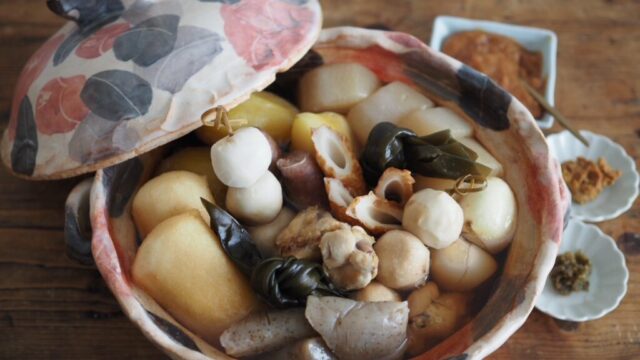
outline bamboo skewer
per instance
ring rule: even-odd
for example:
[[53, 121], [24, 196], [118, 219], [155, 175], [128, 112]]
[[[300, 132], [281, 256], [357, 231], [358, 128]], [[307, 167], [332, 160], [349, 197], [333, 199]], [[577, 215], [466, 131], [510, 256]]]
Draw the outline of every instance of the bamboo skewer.
[[586, 146], [588, 147], [589, 145], [588, 141], [577, 131], [572, 128], [568, 121], [560, 112], [547, 102], [545, 98], [532, 87], [525, 81], [521, 80], [522, 83], [525, 88], [545, 110], [552, 114], [559, 123], [579, 140]]

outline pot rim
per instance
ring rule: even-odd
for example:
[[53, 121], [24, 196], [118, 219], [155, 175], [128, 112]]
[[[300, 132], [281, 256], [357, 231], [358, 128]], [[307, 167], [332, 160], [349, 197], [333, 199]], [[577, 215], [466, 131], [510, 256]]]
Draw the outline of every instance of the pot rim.
[[[470, 358], [483, 358], [501, 346], [526, 320], [543, 288], [546, 278], [554, 263], [562, 233], [563, 218], [569, 205], [568, 190], [561, 177], [559, 163], [551, 155], [544, 136], [529, 111], [514, 96], [508, 95], [512, 98], [508, 108], [509, 121], [513, 123], [512, 132], [535, 159], [537, 181], [544, 183], [548, 193], [542, 195], [544, 198], [537, 230], [539, 243], [536, 247], [537, 252], [528, 275], [523, 279], [525, 287], [520, 294], [519, 302], [490, 329], [477, 338], [460, 353]], [[128, 316], [152, 342], [173, 357], [194, 359], [209, 358], [200, 353], [186, 349], [158, 331], [152, 332], [146, 326], [156, 326], [148, 319], [140, 317], [137, 312], [144, 309], [131, 293], [131, 289], [124, 289], [130, 296], [125, 299], [122, 295], [123, 288], [128, 287], [117, 257], [109, 229], [108, 216], [104, 205], [106, 201], [103, 182], [105, 171], [101, 169], [97, 172], [91, 194], [91, 219], [94, 230], [93, 241], [93, 252], [98, 268]], [[400, 54], [416, 51], [455, 69], [460, 69], [463, 65], [458, 61], [444, 54], [432, 50], [419, 40], [408, 34], [397, 32], [389, 32], [350, 27], [337, 27], [323, 30], [314, 48], [329, 44], [347, 47], [362, 48], [373, 45], [378, 45], [394, 53]], [[431, 359], [447, 355], [452, 348], [451, 344], [443, 344], [446, 340], [433, 349], [414, 358]], [[473, 335], [470, 326], [473, 320], [448, 338], [454, 338], [458, 334]], [[215, 349], [216, 355], [225, 358], [230, 358]], [[476, 138], [486, 146], [488, 139]], [[112, 256], [103, 252], [110, 251]]]

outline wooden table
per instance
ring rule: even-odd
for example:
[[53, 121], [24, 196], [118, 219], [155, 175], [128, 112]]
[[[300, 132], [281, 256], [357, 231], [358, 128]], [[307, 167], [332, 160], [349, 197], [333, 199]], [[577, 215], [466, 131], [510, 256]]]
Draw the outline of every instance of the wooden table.
[[[126, 319], [96, 270], [78, 265], [65, 257], [63, 242], [63, 206], [66, 195], [78, 179], [53, 182], [31, 182], [15, 179], [0, 169], [0, 358], [50, 358], [79, 359], [160, 358], [164, 357]], [[640, 2], [619, 0], [527, 1], [484, 0], [480, 1], [361, 0], [357, 1], [324, 0], [325, 26], [346, 25], [366, 26], [377, 25], [411, 33], [428, 43], [433, 17], [443, 14], [503, 21], [552, 29], [559, 36], [557, 95], [557, 106], [578, 127], [606, 135], [624, 146], [638, 163], [640, 152]], [[491, 359], [640, 359], [640, 206], [637, 200], [633, 209], [617, 219], [598, 224], [602, 230], [614, 238], [625, 253], [630, 272], [629, 291], [619, 308], [604, 318], [582, 324], [556, 321], [535, 310], [526, 323]], [[40, 44], [63, 23], [49, 12], [42, 0], [14, 1], [0, 0], [0, 129], [6, 127], [13, 90], [21, 67]]]

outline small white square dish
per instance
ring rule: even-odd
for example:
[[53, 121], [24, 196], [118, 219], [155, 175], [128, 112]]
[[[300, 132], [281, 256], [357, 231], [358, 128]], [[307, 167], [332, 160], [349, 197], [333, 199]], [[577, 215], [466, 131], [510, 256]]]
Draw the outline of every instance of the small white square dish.
[[[515, 25], [483, 20], [477, 20], [448, 16], [438, 16], [434, 21], [430, 43], [430, 47], [437, 51], [441, 51], [444, 41], [451, 35], [463, 31], [480, 30], [496, 34], [507, 36], [515, 40], [525, 48], [531, 51], [540, 52], [543, 58], [542, 69], [542, 75], [546, 80], [544, 95], [549, 104], [554, 105], [556, 73], [557, 41], [557, 35], [552, 31], [545, 29]], [[546, 111], [540, 119], [535, 119], [539, 127], [545, 129], [549, 128], [553, 125], [554, 119], [552, 115], [547, 112]]]

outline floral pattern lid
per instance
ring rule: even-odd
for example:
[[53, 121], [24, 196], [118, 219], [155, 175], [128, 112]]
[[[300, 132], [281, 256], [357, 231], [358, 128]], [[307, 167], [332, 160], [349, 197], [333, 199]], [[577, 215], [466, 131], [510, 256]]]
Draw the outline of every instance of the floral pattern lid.
[[55, 12], [71, 20], [47, 41], [29, 60], [21, 73], [14, 95], [9, 125], [2, 136], [1, 158], [14, 174], [34, 179], [52, 179], [73, 176], [124, 161], [184, 135], [200, 126], [202, 113], [215, 106], [231, 107], [246, 99], [251, 92], [263, 89], [273, 81], [277, 72], [288, 69], [304, 55], [316, 40], [321, 27], [321, 12], [318, 0], [49, 0], [48, 5]]

